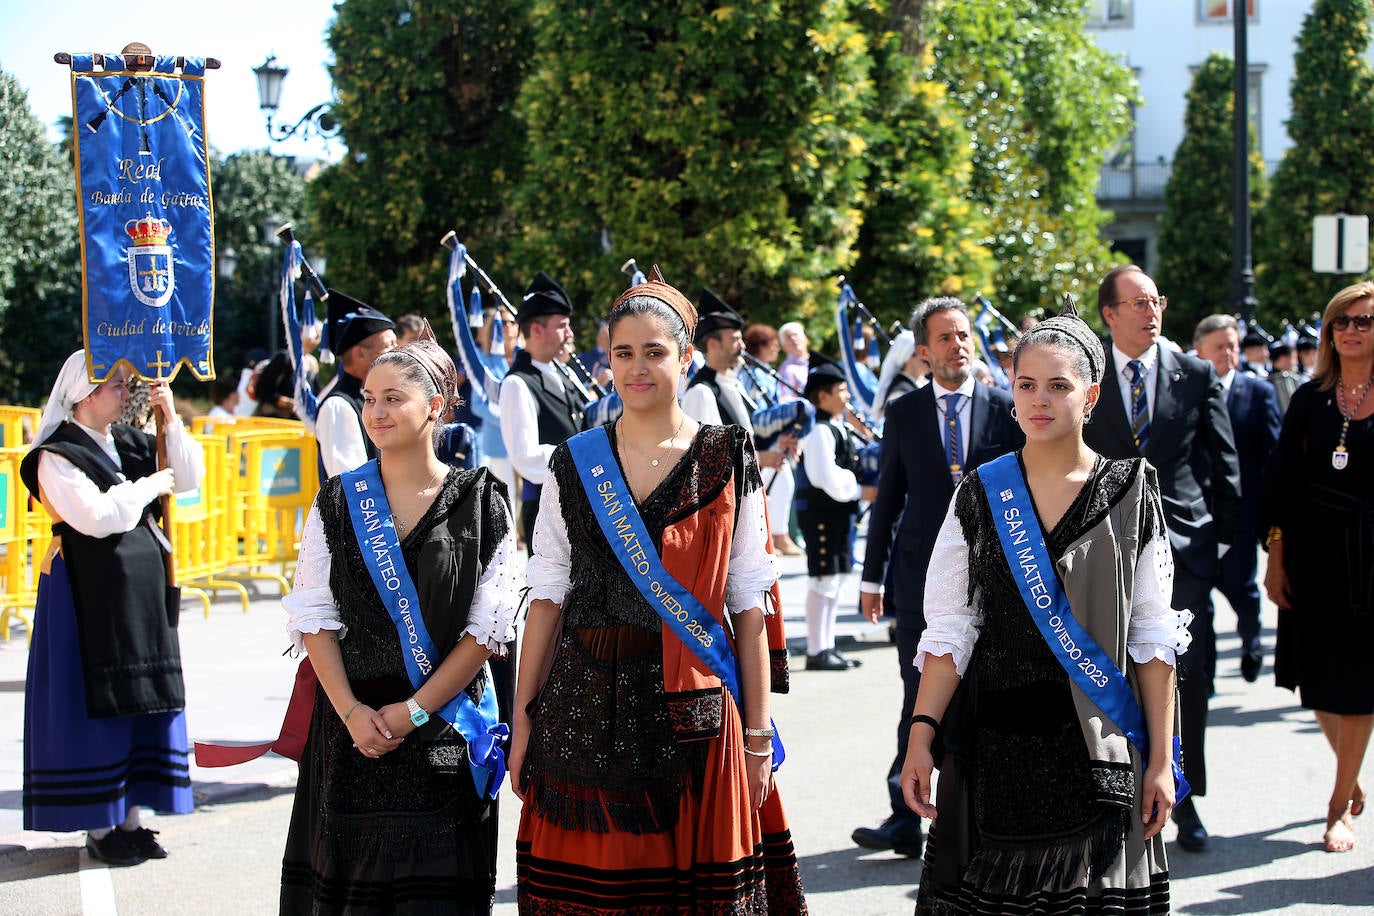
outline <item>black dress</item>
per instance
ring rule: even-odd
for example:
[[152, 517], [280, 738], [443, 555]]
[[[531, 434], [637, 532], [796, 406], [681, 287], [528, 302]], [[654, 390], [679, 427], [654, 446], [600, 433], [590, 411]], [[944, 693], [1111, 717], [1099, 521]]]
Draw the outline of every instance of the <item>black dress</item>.
[[[392, 751], [375, 760], [364, 757], [352, 745], [351, 735], [320, 687], [301, 765], [283, 863], [280, 908], [282, 913], [339, 913], [490, 914], [495, 888], [497, 805], [477, 797], [461, 737], [434, 740], [443, 725], [436, 716]], [[401, 544], [406, 567], [416, 585], [425, 622], [442, 658], [461, 639], [475, 587], [507, 529], [508, 511], [499, 505], [499, 489], [484, 469], [450, 472], [432, 506]], [[330, 587], [348, 635], [339, 644], [349, 681], [359, 700], [375, 708], [407, 699], [412, 693], [395, 627], [377, 595], [358, 546], [342, 496], [341, 478], [333, 478], [322, 488], [317, 504], [331, 555]], [[466, 690], [476, 702], [487, 687], [485, 668]]]
[[1274, 672], [1279, 686], [1298, 689], [1303, 707], [1341, 715], [1374, 714], [1374, 677], [1369, 672], [1369, 657], [1374, 648], [1374, 417], [1351, 422], [1346, 439], [1347, 466], [1339, 471], [1331, 464], [1342, 424], [1334, 390], [1322, 391], [1314, 380], [1295, 391], [1266, 478], [1260, 516], [1261, 538], [1272, 525], [1283, 529], [1284, 563], [1289, 579], [1292, 610], [1279, 610]]

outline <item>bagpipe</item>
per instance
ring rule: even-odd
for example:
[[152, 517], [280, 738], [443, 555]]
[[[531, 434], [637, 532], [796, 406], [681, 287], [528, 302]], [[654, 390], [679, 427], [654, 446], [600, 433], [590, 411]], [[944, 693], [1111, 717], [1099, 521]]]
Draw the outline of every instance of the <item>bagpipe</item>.
[[799, 439], [805, 436], [815, 426], [814, 406], [798, 392], [798, 398], [784, 402], [773, 400], [758, 381], [755, 373], [765, 371], [779, 383], [796, 392], [795, 387], [784, 381], [772, 367], [744, 351], [741, 355], [741, 368], [753, 381], [754, 387], [765, 401], [772, 401], [752, 411], [751, 421], [756, 449], [766, 450], [772, 447], [782, 435], [790, 435]]
[[870, 322], [875, 331], [890, 346], [890, 339], [869, 310], [858, 298], [850, 284], [842, 274], [837, 281], [840, 290], [835, 315], [841, 356], [840, 363], [847, 380], [854, 412], [862, 415], [865, 424], [872, 428], [878, 383], [877, 379], [869, 368], [858, 361], [854, 344], [853, 330], [849, 317], [851, 309], [865, 321]]
[[[486, 274], [472, 258], [453, 230], [449, 230], [439, 243], [450, 251], [450, 257], [446, 297], [459, 360], [463, 373], [471, 382], [471, 396], [481, 402], [487, 413], [499, 418], [500, 383], [504, 373], [498, 375], [484, 358], [472, 332], [473, 328], [483, 325], [483, 302], [480, 283], [484, 282], [513, 319], [515, 312]], [[477, 279], [465, 300], [463, 295], [462, 284], [470, 268]], [[502, 322], [499, 314], [494, 322], [492, 343], [494, 349]]]
[[[314, 434], [319, 402], [308, 382], [302, 334], [302, 327], [320, 324], [315, 312], [315, 301], [327, 305], [329, 294], [324, 284], [305, 258], [301, 244], [295, 237], [292, 223], [286, 223], [277, 230], [276, 235], [285, 245], [280, 285], [280, 309], [293, 375], [293, 395], [296, 405], [296, 412], [309, 433]], [[306, 284], [306, 293], [298, 309], [296, 302], [294, 280], [303, 277]], [[328, 350], [328, 343], [322, 332], [321, 341], [322, 352]]]
[[[797, 394], [797, 399], [785, 402], [779, 402], [755, 411], [751, 418], [754, 426], [756, 448], [767, 449], [781, 434], [791, 434], [801, 438], [811, 431], [815, 422], [814, 407], [796, 387], [781, 377], [772, 367], [746, 352], [741, 355], [749, 372], [762, 371], [770, 375], [776, 382]], [[876, 486], [877, 482], [882, 443], [881, 436], [850, 410], [845, 413], [844, 426], [854, 443], [860, 459], [859, 483], [863, 486]], [[756, 383], [756, 387], [762, 392], [763, 388]]]
[[1020, 334], [1015, 325], [993, 306], [987, 298], [980, 293], [974, 299], [975, 307], [971, 314], [971, 324], [985, 363], [997, 387], [1006, 390], [1010, 390], [1010, 380], [997, 358], [994, 346], [998, 344], [1009, 347], [1004, 330], [1011, 335], [1013, 342]]
[[451, 466], [463, 469], [474, 469], [477, 465], [477, 433], [470, 424], [459, 422], [450, 422], [442, 427], [436, 446], [436, 453], [440, 460]]

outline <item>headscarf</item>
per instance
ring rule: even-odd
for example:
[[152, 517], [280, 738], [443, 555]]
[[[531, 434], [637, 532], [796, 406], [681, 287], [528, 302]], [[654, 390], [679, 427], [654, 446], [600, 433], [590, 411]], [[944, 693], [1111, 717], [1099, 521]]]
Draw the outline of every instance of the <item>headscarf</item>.
[[884, 416], [889, 393], [892, 385], [906, 364], [915, 353], [916, 349], [913, 331], [903, 330], [892, 342], [887, 355], [884, 359], [880, 371], [878, 386], [875, 394], [873, 411], [876, 419], [881, 420]]
[[1079, 317], [1073, 297], [1066, 295], [1063, 306], [1058, 315], [1041, 321], [1024, 333], [1018, 343], [1018, 349], [1036, 342], [1036, 336], [1046, 331], [1057, 331], [1067, 336], [1077, 344], [1087, 356], [1092, 377], [1088, 380], [1090, 384], [1100, 383], [1105, 373], [1106, 357], [1101, 340], [1095, 331]]
[[99, 385], [90, 381], [87, 369], [86, 353], [83, 349], [74, 352], [66, 360], [52, 388], [37, 428], [34, 433], [31, 448], [41, 445], [65, 421], [72, 419], [74, 407], [97, 389]]
[[694, 340], [698, 317], [696, 309], [692, 304], [679, 290], [667, 283], [657, 265], [653, 265], [647, 281], [630, 287], [620, 294], [612, 305], [611, 312], [624, 301], [637, 296], [647, 296], [661, 301], [670, 307], [681, 319], [687, 332], [688, 341]]
[[445, 413], [457, 405], [457, 371], [452, 358], [438, 343], [427, 319], [423, 319], [422, 328], [415, 338], [389, 352], [406, 356], [414, 360], [423, 367], [435, 385], [436, 390], [445, 401], [441, 413]]

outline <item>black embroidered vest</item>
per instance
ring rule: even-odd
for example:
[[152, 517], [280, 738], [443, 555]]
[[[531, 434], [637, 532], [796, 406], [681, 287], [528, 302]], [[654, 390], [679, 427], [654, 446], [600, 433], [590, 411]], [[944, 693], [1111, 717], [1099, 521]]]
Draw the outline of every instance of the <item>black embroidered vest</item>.
[[696, 372], [689, 387], [704, 386], [711, 390], [714, 396], [722, 423], [726, 425], [737, 425], [752, 433], [752, 419], [747, 415], [740, 415], [738, 405], [743, 403], [742, 399], [738, 403], [725, 396], [715, 370], [708, 366], [704, 366]]
[[[102, 537], [85, 536], [65, 521], [52, 526], [62, 543], [62, 555], [72, 590], [79, 633], [88, 716], [98, 718], [179, 710], [186, 704], [178, 637], [174, 624], [179, 607], [169, 605], [163, 550], [150, 526], [159, 514], [156, 500], [145, 507], [143, 519], [131, 531]], [[73, 423], [66, 422], [22, 460], [21, 477], [32, 495], [39, 495], [38, 464], [43, 451], [65, 457], [104, 492], [122, 480], [121, 472], [93, 439]], [[115, 424], [111, 429], [125, 478], [138, 480], [156, 471], [156, 447], [154, 438], [130, 427]]]
[[562, 392], [547, 386], [543, 374], [533, 363], [528, 351], [522, 350], [517, 353], [508, 374], [520, 376], [536, 402], [538, 441], [542, 444], [557, 445], [583, 430], [585, 405], [580, 404], [566, 384]]

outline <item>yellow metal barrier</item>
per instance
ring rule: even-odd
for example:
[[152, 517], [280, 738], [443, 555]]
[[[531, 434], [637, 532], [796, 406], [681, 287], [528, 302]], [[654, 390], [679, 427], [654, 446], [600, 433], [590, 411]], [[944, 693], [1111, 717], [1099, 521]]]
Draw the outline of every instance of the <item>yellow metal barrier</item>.
[[37, 592], [38, 568], [51, 540], [48, 518], [41, 508], [30, 510], [26, 491], [19, 476], [19, 467], [26, 450], [22, 447], [0, 449], [0, 568], [0, 578], [3, 582], [3, 602], [0, 606], [0, 638], [9, 641], [12, 622], [23, 622], [28, 638], [32, 637], [32, 619], [30, 613], [36, 602]]
[[[298, 421], [289, 427], [225, 428], [230, 464], [237, 463], [236, 485], [231, 488], [229, 515], [240, 546], [229, 578], [262, 578], [277, 581], [283, 595], [291, 588], [286, 574], [297, 558], [303, 522], [319, 487], [317, 444]], [[267, 572], [266, 567], [278, 565], [281, 573]]]
[[30, 438], [37, 429], [41, 416], [41, 409], [6, 405], [0, 405], [0, 448], [20, 448], [26, 445], [26, 436]]
[[184, 592], [200, 598], [204, 616], [208, 618], [211, 604], [209, 593], [230, 589], [238, 594], [244, 613], [249, 610], [249, 595], [243, 584], [220, 577], [235, 561], [237, 552], [229, 505], [231, 497], [233, 467], [228, 455], [226, 439], [220, 437], [199, 435], [195, 437], [204, 450], [206, 470], [205, 476], [197, 489], [176, 495], [169, 506], [176, 577]]
[[[272, 580], [284, 595], [290, 590], [288, 574], [294, 569], [305, 519], [319, 486], [316, 442], [298, 421], [253, 417], [214, 424], [214, 434], [196, 434], [205, 454], [206, 474], [199, 488], [173, 498], [169, 514], [177, 579], [186, 594], [200, 598], [206, 616], [210, 615], [211, 593], [226, 589], [237, 593], [245, 613], [249, 607], [249, 592], [238, 579]], [[51, 541], [50, 519], [39, 505], [31, 509], [18, 473], [26, 448], [0, 448], [0, 583], [3, 587], [3, 602], [0, 606], [0, 638], [8, 639], [11, 622], [22, 621], [31, 632], [30, 612], [36, 603], [37, 569]], [[0, 423], [6, 424], [6, 437], [29, 412], [36, 426], [38, 411], [0, 406]], [[210, 418], [196, 418], [192, 430], [204, 430]]]

